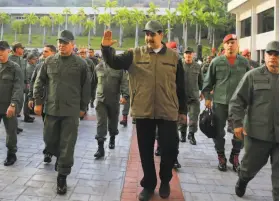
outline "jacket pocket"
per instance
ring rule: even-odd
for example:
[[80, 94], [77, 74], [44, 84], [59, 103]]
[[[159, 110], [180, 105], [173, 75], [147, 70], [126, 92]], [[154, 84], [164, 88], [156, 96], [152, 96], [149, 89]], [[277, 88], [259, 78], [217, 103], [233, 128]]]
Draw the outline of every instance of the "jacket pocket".
[[131, 103], [131, 108], [133, 105], [136, 93], [136, 90], [134, 90], [132, 94]]

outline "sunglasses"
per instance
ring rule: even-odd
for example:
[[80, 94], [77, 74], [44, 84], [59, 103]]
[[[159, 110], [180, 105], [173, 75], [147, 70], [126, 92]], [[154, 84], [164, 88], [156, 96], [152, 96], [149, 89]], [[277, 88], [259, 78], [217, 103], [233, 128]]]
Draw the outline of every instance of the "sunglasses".
[[155, 37], [156, 35], [156, 33], [150, 32], [145, 32], [145, 35], [148, 36]]

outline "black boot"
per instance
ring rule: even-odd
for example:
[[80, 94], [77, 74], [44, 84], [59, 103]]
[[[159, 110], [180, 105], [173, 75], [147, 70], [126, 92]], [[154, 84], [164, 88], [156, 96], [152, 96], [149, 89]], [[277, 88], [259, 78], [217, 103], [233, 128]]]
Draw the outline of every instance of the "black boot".
[[132, 124], [136, 124], [136, 119], [134, 118], [133, 117]]
[[92, 100], [90, 103], [90, 107], [93, 108], [94, 108], [94, 104]]
[[164, 183], [162, 182], [159, 189], [159, 194], [161, 198], [165, 199], [169, 197], [170, 193], [170, 187], [169, 183]]
[[239, 160], [239, 155], [240, 151], [238, 151], [232, 150], [229, 161], [233, 166], [233, 169], [236, 173], [240, 165]]
[[57, 157], [55, 164], [55, 171], [57, 171], [58, 167], [58, 159]]
[[44, 156], [44, 162], [47, 163], [51, 163], [52, 159], [52, 155], [48, 153], [45, 153]]
[[96, 153], [94, 155], [95, 158], [98, 159], [102, 157], [104, 157], [105, 153], [104, 146], [104, 141], [98, 141], [98, 149]]
[[236, 184], [235, 188], [235, 192], [238, 197], [241, 197], [245, 194], [247, 185], [249, 181], [245, 181], [245, 180], [239, 178]]
[[4, 166], [9, 166], [13, 165], [16, 161], [17, 159], [16, 154], [12, 153], [14, 154], [11, 153], [8, 153], [7, 156], [6, 160], [4, 162]]
[[155, 156], [160, 156], [161, 155], [160, 146], [158, 144], [156, 151], [155, 152]]
[[196, 145], [196, 141], [194, 135], [194, 133], [190, 132], [189, 131], [188, 137], [190, 144], [195, 145]]
[[67, 186], [66, 179], [67, 176], [59, 174], [58, 173], [57, 182], [57, 194], [62, 195], [66, 194], [67, 190]]
[[23, 129], [18, 127], [17, 130], [17, 134], [21, 133], [22, 131], [23, 133]]
[[224, 152], [219, 152], [218, 155], [219, 164], [218, 165], [218, 169], [221, 171], [227, 171], [227, 160], [225, 156]]
[[24, 118], [24, 122], [29, 123], [33, 123], [34, 121], [34, 119], [33, 118], [29, 116], [25, 116]]
[[186, 133], [185, 132], [181, 132], [181, 140], [179, 141], [183, 142], [186, 142]]
[[174, 164], [174, 167], [172, 168], [177, 169], [181, 168], [181, 164], [179, 162], [177, 158]]
[[115, 136], [111, 136], [110, 138], [109, 145], [109, 149], [114, 149], [115, 147]]
[[152, 197], [154, 193], [154, 191], [150, 190], [144, 188], [140, 193], [139, 196], [139, 201], [149, 201]]
[[123, 115], [123, 119], [120, 121], [121, 122], [119, 123], [125, 127], [127, 127], [127, 115]]

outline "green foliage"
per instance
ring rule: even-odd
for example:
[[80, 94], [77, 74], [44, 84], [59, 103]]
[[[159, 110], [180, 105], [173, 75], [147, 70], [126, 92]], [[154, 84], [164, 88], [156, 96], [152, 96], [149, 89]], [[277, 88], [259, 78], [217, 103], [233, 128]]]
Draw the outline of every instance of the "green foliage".
[[22, 20], [16, 20], [12, 21], [12, 22], [11, 26], [13, 30], [14, 31], [18, 33], [21, 33], [22, 31], [22, 30], [24, 23]]
[[9, 15], [6, 13], [0, 13], [0, 24], [8, 24], [10, 21], [10, 15]]
[[29, 24], [33, 25], [39, 22], [39, 17], [34, 14], [35, 13], [31, 13], [29, 14], [24, 14], [25, 20], [24, 19], [25, 24]]
[[40, 26], [45, 27], [50, 27], [52, 23], [51, 24], [51, 20], [49, 16], [44, 16], [40, 18]]

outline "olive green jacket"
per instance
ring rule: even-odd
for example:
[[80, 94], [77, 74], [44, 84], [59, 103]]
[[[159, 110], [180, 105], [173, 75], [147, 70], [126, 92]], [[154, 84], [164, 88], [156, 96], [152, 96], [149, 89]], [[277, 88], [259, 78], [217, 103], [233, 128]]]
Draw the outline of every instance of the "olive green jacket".
[[88, 68], [86, 63], [83, 59], [78, 56], [73, 54], [67, 57], [61, 57], [58, 52], [56, 55], [48, 57], [45, 61], [38, 74], [34, 86], [34, 92], [33, 96], [36, 105], [41, 105], [45, 102], [42, 98], [42, 93], [43, 95], [46, 85], [47, 95], [45, 105], [45, 113], [49, 115], [58, 116], [79, 116], [79, 111], [86, 111], [88, 105], [90, 100], [90, 92], [91, 88], [87, 70]]
[[20, 107], [22, 104], [23, 98], [22, 100], [23, 94], [23, 81], [22, 74], [20, 68], [16, 63], [9, 60], [7, 60], [9, 61], [3, 64], [0, 63], [0, 92], [1, 96], [0, 101], [0, 114], [6, 114], [7, 109], [12, 102], [16, 105], [16, 113], [21, 112], [18, 110], [22, 109]]
[[128, 101], [129, 95], [128, 82], [127, 77], [125, 74], [124, 70], [116, 70], [111, 68], [103, 61], [98, 64], [95, 70], [95, 86], [93, 86], [97, 89], [96, 92], [96, 98], [98, 101], [115, 104], [116, 102], [118, 103], [120, 98], [120, 94], [122, 94], [122, 97], [126, 98]]
[[246, 73], [240, 82], [230, 102], [229, 107], [229, 113], [234, 121], [234, 128], [242, 127], [243, 126], [248, 136], [261, 140], [279, 143], [279, 74], [273, 74], [269, 72], [265, 65], [261, 67], [254, 69]]
[[162, 119], [172, 121], [178, 121], [178, 113], [182, 114], [186, 114], [186, 104], [184, 84], [184, 72], [181, 60], [178, 55], [174, 50], [167, 48], [163, 43], [163, 47], [157, 54], [151, 49], [146, 46], [138, 47], [119, 55], [115, 55], [113, 52], [113, 48], [109, 47], [102, 47], [102, 54], [105, 61], [111, 68], [118, 69], [124, 69], [128, 71], [129, 75], [130, 94], [131, 116], [135, 118]]
[[202, 91], [204, 94], [206, 100], [211, 100], [212, 97], [210, 93], [214, 88], [213, 101], [215, 103], [223, 104], [227, 105], [229, 102], [239, 82], [242, 78], [246, 72], [250, 70], [249, 61], [244, 57], [239, 55], [238, 54], [234, 65], [230, 65], [226, 57], [227, 56], [222, 55], [215, 58], [211, 62], [204, 81]]

